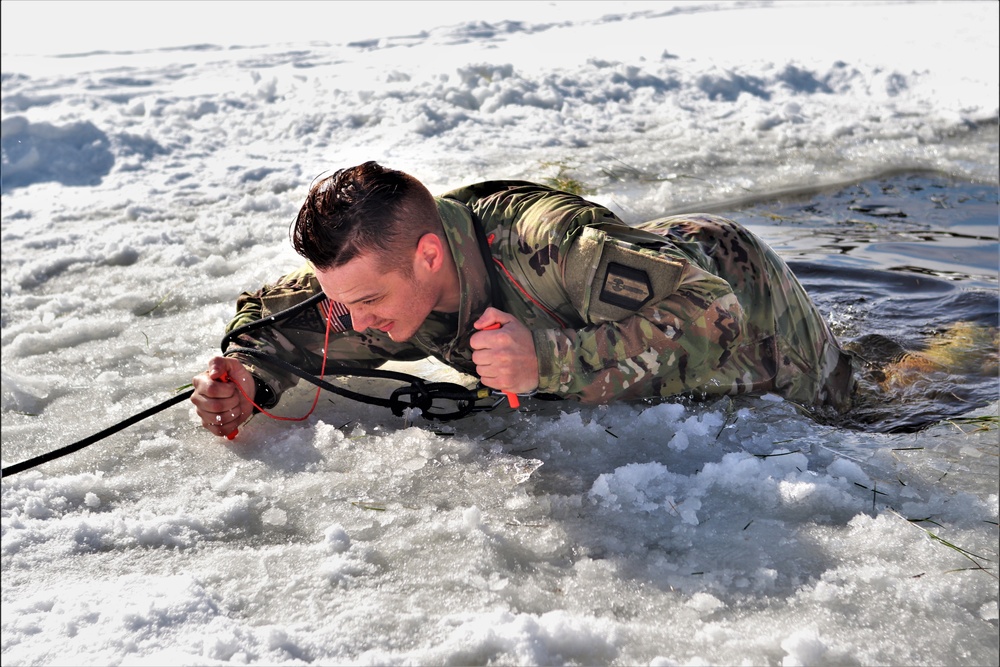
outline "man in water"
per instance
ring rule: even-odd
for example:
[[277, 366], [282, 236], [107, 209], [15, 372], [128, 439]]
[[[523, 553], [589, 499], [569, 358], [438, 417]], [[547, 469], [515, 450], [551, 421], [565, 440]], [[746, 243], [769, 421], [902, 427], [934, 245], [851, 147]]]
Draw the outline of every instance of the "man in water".
[[839, 414], [849, 407], [854, 386], [850, 360], [791, 271], [765, 243], [731, 220], [703, 214], [676, 216], [629, 227], [607, 209], [568, 193], [524, 181], [492, 181], [461, 188], [436, 198], [414, 177], [370, 162], [335, 173], [313, 185], [291, 229], [294, 248], [309, 264], [254, 293], [243, 293], [227, 332], [282, 311], [323, 291], [328, 300], [276, 325], [235, 336], [236, 347], [211, 361], [208, 371], [194, 378], [193, 402], [205, 428], [218, 435], [230, 434], [259, 408], [271, 408], [296, 379], [292, 375], [260, 363], [237, 347], [257, 349], [306, 370], [321, 368], [325, 332], [329, 329], [328, 357], [337, 363], [372, 368], [391, 360], [437, 359], [462, 372], [478, 376], [485, 386], [511, 393], [541, 392], [587, 403], [681, 395], [701, 397], [773, 392], [817, 414]]

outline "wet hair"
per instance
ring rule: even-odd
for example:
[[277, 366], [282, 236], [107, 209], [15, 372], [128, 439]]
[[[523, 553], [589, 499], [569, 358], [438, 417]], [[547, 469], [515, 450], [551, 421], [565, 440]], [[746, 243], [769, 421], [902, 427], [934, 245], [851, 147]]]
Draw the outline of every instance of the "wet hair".
[[434, 198], [422, 183], [406, 173], [384, 168], [372, 160], [357, 166], [339, 170], [317, 182], [312, 186], [290, 230], [291, 241], [295, 250], [319, 269], [326, 270], [342, 266], [362, 254], [375, 253], [380, 266], [390, 270], [402, 270], [408, 274], [413, 268], [408, 260], [422, 235], [435, 232], [443, 239], [443, 231]]

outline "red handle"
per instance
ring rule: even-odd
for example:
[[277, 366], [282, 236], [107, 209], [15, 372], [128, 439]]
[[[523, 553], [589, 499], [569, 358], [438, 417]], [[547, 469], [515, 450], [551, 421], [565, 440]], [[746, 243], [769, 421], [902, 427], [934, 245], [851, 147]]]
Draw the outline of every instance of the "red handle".
[[[233, 430], [224, 437], [231, 441], [237, 437], [238, 433], [238, 427]], [[231, 381], [227, 372], [224, 372], [220, 378], [220, 381], [225, 382]]]
[[[510, 392], [503, 392], [507, 399], [511, 408], [516, 409], [520, 407], [519, 399], [516, 393]], [[482, 329], [483, 330], [496, 330], [501, 328], [502, 324], [498, 322], [496, 322]]]

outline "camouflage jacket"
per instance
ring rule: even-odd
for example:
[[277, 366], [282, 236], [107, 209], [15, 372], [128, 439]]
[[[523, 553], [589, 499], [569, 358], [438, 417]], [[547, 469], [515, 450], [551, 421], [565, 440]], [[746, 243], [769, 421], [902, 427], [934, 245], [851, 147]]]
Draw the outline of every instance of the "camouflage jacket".
[[[532, 330], [539, 367], [539, 391], [591, 403], [685, 394], [703, 396], [773, 391], [805, 406], [831, 405], [840, 410], [846, 408], [852, 390], [849, 363], [824, 321], [789, 269], [765, 244], [734, 222], [709, 215], [676, 216], [629, 227], [605, 208], [570, 194], [522, 181], [492, 181], [458, 189], [437, 198], [447, 240], [460, 273], [461, 303], [458, 313], [432, 313], [411, 340], [399, 344], [378, 330], [352, 331], [348, 314], [332, 322], [329, 358], [345, 364], [374, 367], [388, 361], [434, 357], [462, 372], [475, 375], [469, 342], [474, 322], [489, 304], [510, 313]], [[314, 374], [319, 372], [325, 322], [324, 309], [317, 305], [291, 319], [236, 338], [236, 345], [259, 348]], [[305, 267], [254, 293], [241, 294], [229, 330], [288, 308], [321, 291], [311, 269]], [[275, 401], [296, 380], [233, 350]], [[477, 237], [477, 224], [488, 247], [491, 270]]]

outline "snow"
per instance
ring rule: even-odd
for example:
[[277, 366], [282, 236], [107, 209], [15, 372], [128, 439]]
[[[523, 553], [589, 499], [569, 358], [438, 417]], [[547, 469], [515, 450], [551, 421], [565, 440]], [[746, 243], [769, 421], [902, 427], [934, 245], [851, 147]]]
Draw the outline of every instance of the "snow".
[[[199, 428], [185, 403], [99, 443], [2, 481], [2, 656], [4, 665], [321, 664], [961, 664], [997, 664], [997, 431], [943, 423], [916, 434], [864, 433], [815, 424], [775, 395], [698, 405], [533, 406], [538, 412], [493, 411], [444, 426], [333, 398], [304, 423], [254, 419], [233, 442], [217, 440]], [[299, 265], [286, 231], [312, 179], [328, 170], [372, 159], [419, 176], [435, 193], [483, 179], [574, 177], [628, 221], [794, 188], [848, 182], [893, 170], [930, 169], [995, 186], [998, 176], [998, 4], [985, 2], [253, 3], [41, 3], [3, 2], [2, 403], [4, 466], [62, 446], [165, 400], [213, 355], [236, 296]], [[281, 406], [282, 414], [304, 414], [313, 392], [301, 387]]]

